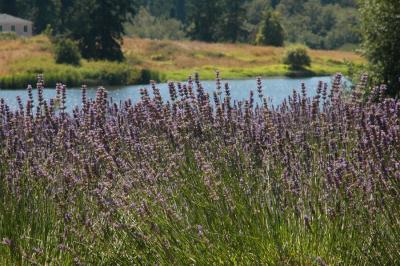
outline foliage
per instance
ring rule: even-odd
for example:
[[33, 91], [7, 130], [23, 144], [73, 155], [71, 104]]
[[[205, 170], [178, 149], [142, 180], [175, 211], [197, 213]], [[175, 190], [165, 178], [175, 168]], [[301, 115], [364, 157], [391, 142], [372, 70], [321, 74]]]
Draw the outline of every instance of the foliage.
[[270, 7], [271, 9], [269, 1], [263, 0], [252, 0], [254, 1], [249, 1], [245, 2], [244, 6], [246, 10], [246, 19], [244, 25], [246, 29], [247, 32], [245, 36], [247, 41], [250, 42], [253, 40], [256, 40], [256, 37], [259, 31], [259, 25], [261, 25], [264, 18], [265, 12], [266, 9], [267, 11]]
[[[120, 27], [116, 27], [121, 21], [127, 22], [127, 17], [133, 18], [140, 7], [149, 13], [142, 12], [135, 19], [140, 26], [132, 27], [129, 23], [124, 23], [129, 30], [133, 30], [135, 35], [146, 36], [163, 39], [169, 37], [177, 39], [184, 35], [196, 40], [211, 42], [236, 42], [255, 43], [260, 26], [265, 23], [263, 11], [270, 10], [278, 13], [289, 42], [294, 43], [304, 43], [312, 48], [325, 49], [336, 49], [349, 44], [356, 44], [360, 43], [359, 21], [357, 7], [354, 0], [205, 0], [201, 1], [193, 0], [136, 0], [132, 1], [100, 0], [40, 0], [30, 1], [16, 0], [16, 15], [35, 21], [37, 31], [42, 31], [49, 24], [53, 27], [55, 34], [69, 34], [79, 31], [91, 37], [84, 41], [88, 46], [94, 36], [103, 41], [101, 31], [118, 32], [118, 36], [114, 36], [114, 40], [118, 43], [123, 32]], [[110, 46], [110, 53], [115, 55], [118, 45], [106, 38], [103, 43]], [[134, 8], [116, 10], [118, 6], [123, 6], [129, 2]], [[98, 31], [89, 25], [101, 25]], [[107, 16], [110, 20], [100, 20], [101, 16]], [[142, 23], [150, 23], [142, 28]], [[0, 10], [7, 10], [0, 5]]]
[[389, 92], [392, 96], [400, 93], [400, 32], [400, 1], [382, 0], [383, 1], [370, 0], [361, 1], [362, 5], [361, 11], [363, 20], [363, 33], [364, 41], [363, 45], [366, 54], [369, 60], [374, 73], [376, 83], [380, 83], [382, 82], [389, 86]]
[[305, 68], [306, 67], [311, 65], [311, 59], [308, 53], [307, 47], [299, 45], [294, 45], [296, 46], [291, 46], [286, 49], [285, 54], [283, 57], [283, 63], [290, 66], [288, 67], [293, 70], [301, 70]]
[[217, 31], [218, 41], [226, 41], [234, 43], [238, 41], [244, 41], [243, 36], [245, 32], [244, 26], [241, 22], [246, 20], [246, 11], [243, 4], [246, 1], [240, 0], [221, 0], [221, 7], [222, 11], [223, 11], [219, 20]]
[[335, 27], [334, 27], [327, 33], [325, 38], [324, 45], [327, 49], [335, 49], [350, 45], [357, 46], [361, 41], [361, 33], [360, 35], [361, 30], [359, 29], [360, 19], [358, 13], [354, 8], [348, 8], [337, 14], [336, 19]]
[[161, 75], [158, 71], [154, 71], [149, 69], [142, 69], [141, 72], [140, 78], [138, 81], [138, 83], [143, 84], [148, 84], [152, 81], [164, 81], [165, 79], [162, 74]]
[[173, 14], [177, 12], [175, 10], [179, 9], [178, 8], [177, 4], [178, 5], [180, 5], [180, 9], [185, 9], [185, 4], [183, 3], [177, 3], [180, 1], [172, 0], [142, 0], [141, 3], [143, 8], [147, 10], [151, 13], [151, 15], [158, 18], [163, 17], [174, 17]]
[[124, 57], [121, 48], [121, 44], [124, 31], [124, 23], [128, 21], [128, 15], [134, 13], [136, 9], [136, 5], [134, 1], [124, 0], [116, 2], [113, 0], [87, 0], [85, 1], [81, 1], [75, 6], [75, 10], [77, 13], [72, 23], [73, 27], [70, 36], [74, 39], [78, 41], [82, 56], [88, 59], [95, 59], [117, 61], [122, 61]]
[[221, 14], [220, 1], [210, 0], [196, 1], [198, 0], [189, 0], [189, 7], [190, 13], [188, 14], [188, 18], [190, 22], [189, 27], [188, 33], [191, 38], [208, 42], [216, 41], [218, 40], [217, 31], [218, 28], [217, 25]]
[[14, 40], [18, 39], [18, 35], [17, 37], [16, 33], [12, 32], [1, 32], [0, 35], [0, 40]]
[[58, 18], [59, 10], [60, 6], [59, 5], [59, 1], [51, 0], [35, 0], [31, 2], [31, 10], [30, 17], [33, 22], [33, 29], [36, 34], [40, 33], [46, 29], [50, 25], [55, 24]]
[[283, 46], [284, 42], [284, 31], [277, 14], [269, 11], [267, 11], [265, 15], [264, 20], [260, 28], [259, 32], [257, 36], [256, 43], [260, 45], [262, 45]]
[[124, 29], [123, 25], [128, 21], [129, 17], [135, 13], [138, 1], [124, 0], [118, 1], [110, 0], [35, 0], [33, 1], [17, 1], [17, 8], [19, 16], [33, 20], [34, 24], [34, 29], [36, 33], [41, 33], [50, 25], [54, 30], [54, 34], [61, 34], [78, 41], [81, 53], [84, 58], [113, 60], [121, 61], [124, 57], [121, 48], [122, 37], [124, 33]]
[[399, 139], [400, 105], [393, 99], [382, 99], [381, 87], [376, 89], [378, 101], [360, 101], [357, 89], [349, 99], [344, 99], [341, 76], [336, 76], [330, 89], [322, 82], [318, 83], [315, 97], [307, 97], [307, 88], [303, 85], [300, 92], [295, 91], [278, 108], [270, 107], [268, 99], [264, 97], [261, 79], [257, 79], [257, 91], [243, 101], [234, 99], [228, 85], [223, 86], [218, 75], [214, 96], [208, 96], [197, 77], [181, 84], [169, 83], [170, 98], [163, 99], [157, 86], [153, 83], [151, 91], [142, 88], [139, 102], [126, 101], [113, 104], [104, 88], [99, 88], [94, 100], [86, 87], [82, 87], [82, 102], [71, 113], [65, 85], [58, 84], [54, 99], [43, 98], [43, 86], [40, 81], [34, 98], [32, 88], [28, 87], [26, 101], [19, 98], [20, 106], [10, 107], [5, 99], [0, 100], [0, 263], [4, 265], [137, 265], [191, 265], [227, 264], [242, 265], [398, 265], [400, 261], [400, 235], [399, 231], [400, 197]]
[[62, 40], [58, 40], [55, 44], [55, 59], [56, 63], [63, 64], [69, 64], [77, 66], [81, 65], [80, 64], [81, 56], [77, 44], [73, 41], [69, 39], [60, 39]]
[[5, 13], [11, 15], [17, 15], [18, 11], [17, 6], [17, 0], [0, 0], [0, 13]]
[[45, 73], [46, 82], [46, 86], [55, 86], [58, 82], [62, 82], [70, 87], [80, 86], [83, 84], [98, 86], [100, 84], [111, 85], [138, 84], [142, 79], [140, 70], [132, 66], [122, 63], [104, 61], [88, 62], [83, 59], [80, 67], [70, 65], [60, 64], [40, 58], [34, 58], [31, 60], [26, 60], [18, 64], [14, 65], [15, 73], [1, 76], [0, 79], [0, 88], [21, 88], [25, 86], [25, 84], [35, 84], [36, 75]]
[[125, 26], [126, 31], [127, 35], [141, 37], [139, 38], [161, 39], [181, 40], [186, 37], [183, 27], [182, 23], [178, 20], [172, 18], [156, 17], [153, 16], [145, 9], [141, 7], [137, 14], [134, 18], [133, 21]]
[[360, 34], [358, 30], [359, 19], [355, 8], [345, 5], [342, 7], [332, 3], [322, 6], [319, 0], [296, 1], [288, 0], [284, 0], [277, 6], [277, 10], [284, 16], [283, 25], [288, 37], [288, 41], [303, 43], [312, 48], [321, 49], [336, 49], [348, 43], [360, 43]]

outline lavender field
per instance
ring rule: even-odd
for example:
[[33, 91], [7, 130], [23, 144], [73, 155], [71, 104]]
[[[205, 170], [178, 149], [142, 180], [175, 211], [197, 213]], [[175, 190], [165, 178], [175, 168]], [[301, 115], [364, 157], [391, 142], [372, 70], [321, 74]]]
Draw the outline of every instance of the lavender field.
[[106, 88], [98, 89], [95, 99], [89, 99], [83, 86], [81, 105], [67, 112], [66, 86], [59, 84], [56, 89], [56, 97], [50, 100], [43, 97], [44, 84], [39, 80], [35, 93], [28, 86], [26, 102], [19, 99], [19, 108], [10, 108], [8, 101], [0, 99], [0, 242], [0, 265], [298, 265], [400, 265], [400, 102], [384, 96], [385, 86], [374, 88], [367, 98], [360, 94], [367, 87], [365, 75], [351, 94], [342, 89], [342, 76], [337, 74], [331, 87], [320, 81], [315, 96], [309, 97], [304, 84], [278, 105], [272, 105], [265, 94], [261, 78], [254, 82], [258, 88], [242, 101], [231, 100], [231, 88], [217, 77], [214, 94], [206, 93], [198, 76], [183, 84], [169, 83], [169, 98], [162, 97], [155, 83], [150, 92], [142, 88], [140, 102], [111, 103]]

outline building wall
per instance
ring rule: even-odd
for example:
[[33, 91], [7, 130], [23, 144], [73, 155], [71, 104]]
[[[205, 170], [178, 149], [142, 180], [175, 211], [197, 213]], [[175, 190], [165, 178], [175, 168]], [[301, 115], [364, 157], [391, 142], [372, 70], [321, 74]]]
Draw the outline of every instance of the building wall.
[[[32, 35], [32, 23], [19, 23], [21, 22], [15, 23], [9, 23], [11, 22], [4, 23], [0, 22], [0, 32], [15, 32], [18, 36], [22, 36], [31, 37]], [[25, 31], [24, 27], [26, 27], [26, 31]], [[14, 25], [14, 29], [13, 27]]]

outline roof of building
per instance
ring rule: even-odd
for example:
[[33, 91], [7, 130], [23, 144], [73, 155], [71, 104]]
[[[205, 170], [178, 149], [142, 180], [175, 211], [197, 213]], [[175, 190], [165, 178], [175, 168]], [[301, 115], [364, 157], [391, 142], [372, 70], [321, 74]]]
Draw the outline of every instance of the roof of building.
[[32, 23], [31, 21], [16, 17], [6, 14], [0, 14], [0, 23], [28, 23]]

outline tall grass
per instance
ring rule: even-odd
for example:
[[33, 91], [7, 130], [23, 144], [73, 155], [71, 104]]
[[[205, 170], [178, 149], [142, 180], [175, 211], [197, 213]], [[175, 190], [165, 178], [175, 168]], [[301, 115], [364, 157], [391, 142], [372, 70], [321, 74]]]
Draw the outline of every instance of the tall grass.
[[16, 88], [22, 89], [27, 84], [35, 84], [38, 75], [46, 72], [46, 86], [54, 87], [59, 81], [70, 86], [79, 86], [82, 84], [99, 86], [99, 84], [108, 85], [125, 85], [143, 83], [149, 83], [151, 79], [159, 81], [164, 78], [158, 72], [145, 69], [141, 70], [124, 63], [119, 63], [103, 61], [94, 61], [84, 62], [81, 67], [56, 64], [43, 58], [30, 59], [23, 63], [15, 63], [12, 70], [13, 74], [7, 75], [0, 77], [0, 88], [5, 88], [9, 89]]
[[0, 264], [124, 265], [141, 264], [198, 265], [221, 264], [314, 265], [397, 265], [400, 261], [399, 183], [400, 179], [400, 104], [394, 100], [384, 98], [385, 87], [376, 88], [368, 100], [362, 101], [359, 92], [365, 88], [365, 76], [350, 98], [344, 98], [339, 74], [330, 90], [322, 82], [318, 84], [317, 96], [309, 98], [304, 84], [279, 106], [271, 106], [264, 96], [261, 80], [257, 79], [256, 90], [244, 101], [233, 101], [230, 97], [230, 88], [217, 77], [215, 94], [209, 95], [205, 92], [198, 77], [183, 84], [169, 83], [170, 99], [162, 99], [156, 85], [152, 84], [152, 96], [147, 89], [141, 89], [142, 99], [134, 104], [130, 100], [120, 103], [111, 103], [104, 88], [100, 88], [95, 99], [87, 99], [85, 86], [82, 90], [82, 104], [69, 114], [65, 112], [66, 87], [57, 85], [57, 97], [48, 102], [43, 98], [41, 81], [36, 92], [28, 87], [29, 100], [12, 111], [4, 100], [0, 100], [0, 240]]

